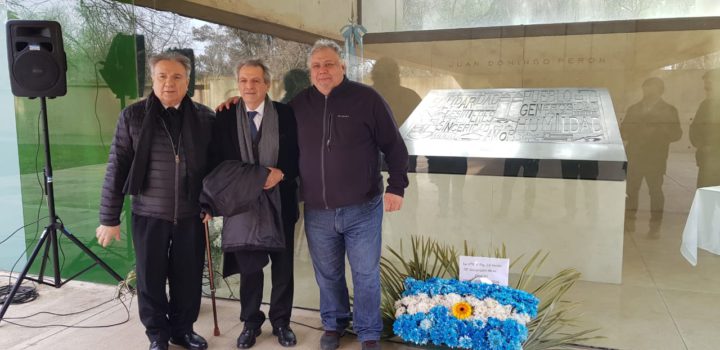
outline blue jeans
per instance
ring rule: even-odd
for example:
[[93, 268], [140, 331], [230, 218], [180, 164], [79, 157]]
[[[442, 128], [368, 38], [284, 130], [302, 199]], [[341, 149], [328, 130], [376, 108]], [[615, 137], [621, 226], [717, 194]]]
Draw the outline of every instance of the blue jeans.
[[352, 316], [354, 330], [358, 335], [360, 341], [379, 340], [383, 326], [380, 311], [381, 296], [379, 264], [381, 249], [381, 232], [383, 212], [382, 194], [363, 204], [326, 210], [318, 209], [305, 209], [305, 228], [310, 252], [320, 293], [320, 311], [324, 329], [342, 332], [348, 325], [351, 316], [348, 291], [345, 275], [345, 256], [346, 252], [350, 264], [354, 289], [354, 304]]

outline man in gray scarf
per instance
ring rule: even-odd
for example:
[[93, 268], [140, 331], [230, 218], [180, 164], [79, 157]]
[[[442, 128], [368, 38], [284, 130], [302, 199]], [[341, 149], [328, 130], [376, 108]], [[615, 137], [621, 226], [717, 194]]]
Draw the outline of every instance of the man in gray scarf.
[[[248, 60], [240, 63], [236, 68], [238, 88], [242, 99], [228, 109], [218, 113], [211, 143], [211, 165], [217, 165], [226, 160], [242, 161], [243, 165], [260, 167], [268, 173], [264, 183], [246, 183], [247, 186], [262, 186], [264, 192], [261, 200], [270, 199], [261, 205], [254, 205], [246, 211], [224, 218], [223, 237], [224, 265], [224, 276], [241, 273], [240, 299], [241, 303], [241, 320], [246, 324], [237, 341], [238, 348], [249, 348], [254, 345], [266, 316], [260, 309], [263, 293], [263, 266], [271, 259], [272, 287], [269, 316], [275, 334], [282, 346], [295, 346], [296, 338], [289, 326], [293, 296], [293, 261], [294, 229], [298, 216], [297, 182], [298, 166], [298, 153], [296, 123], [292, 110], [286, 105], [271, 101], [266, 95], [271, 83], [269, 70], [261, 60]], [[278, 249], [266, 246], [268, 231], [279, 232], [284, 236], [284, 248]], [[276, 227], [279, 221], [281, 227]]]

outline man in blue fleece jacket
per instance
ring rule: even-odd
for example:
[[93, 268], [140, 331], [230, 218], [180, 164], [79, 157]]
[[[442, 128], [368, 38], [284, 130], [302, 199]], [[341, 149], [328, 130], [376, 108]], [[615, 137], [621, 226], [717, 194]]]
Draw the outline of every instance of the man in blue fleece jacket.
[[[408, 153], [389, 108], [384, 99], [371, 87], [348, 80], [345, 76], [345, 66], [340, 58], [341, 49], [335, 42], [319, 39], [311, 50], [308, 61], [313, 85], [297, 95], [290, 104], [294, 109], [298, 126], [299, 161], [302, 193], [305, 203], [305, 227], [310, 252], [320, 293], [320, 310], [325, 333], [321, 338], [321, 349], [335, 349], [350, 320], [349, 296], [345, 278], [345, 254], [350, 262], [354, 292], [353, 327], [364, 349], [380, 349], [378, 341], [383, 327], [380, 311], [381, 298], [379, 264], [381, 249], [381, 227], [384, 207], [387, 212], [399, 210], [402, 206], [404, 190], [407, 186]], [[384, 195], [379, 155], [380, 151], [385, 155], [389, 176]]]

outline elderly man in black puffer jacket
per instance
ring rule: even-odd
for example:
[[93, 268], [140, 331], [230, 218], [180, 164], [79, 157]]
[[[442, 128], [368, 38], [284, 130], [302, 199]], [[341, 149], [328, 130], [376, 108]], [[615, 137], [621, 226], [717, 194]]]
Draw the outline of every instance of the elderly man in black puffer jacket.
[[[164, 53], [150, 59], [153, 91], [147, 98], [126, 108], [121, 112], [110, 152], [100, 206], [100, 225], [96, 231], [98, 242], [105, 248], [113, 239], [120, 240], [120, 215], [125, 195], [132, 195], [132, 232], [135, 251], [139, 314], [151, 344], [149, 349], [168, 349], [168, 341], [188, 349], [206, 349], [208, 343], [192, 330], [199, 312], [205, 241], [198, 198], [203, 178], [208, 171], [207, 152], [212, 132], [213, 112], [205, 106], [193, 102], [186, 94], [189, 86], [190, 60], [179, 53]], [[170, 285], [170, 298], [165, 294], [166, 280]]]

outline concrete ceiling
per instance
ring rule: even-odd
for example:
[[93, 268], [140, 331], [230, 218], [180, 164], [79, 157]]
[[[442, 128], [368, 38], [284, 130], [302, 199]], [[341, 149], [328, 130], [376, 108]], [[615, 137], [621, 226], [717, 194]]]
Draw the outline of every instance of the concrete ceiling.
[[249, 31], [269, 34], [279, 38], [305, 43], [311, 43], [320, 38], [341, 39], [340, 30], [348, 21], [351, 16], [351, 10], [356, 1], [351, 0], [315, 0], [311, 1], [303, 0], [134, 0], [136, 5], [164, 11], [170, 11], [185, 16], [225, 25]]

